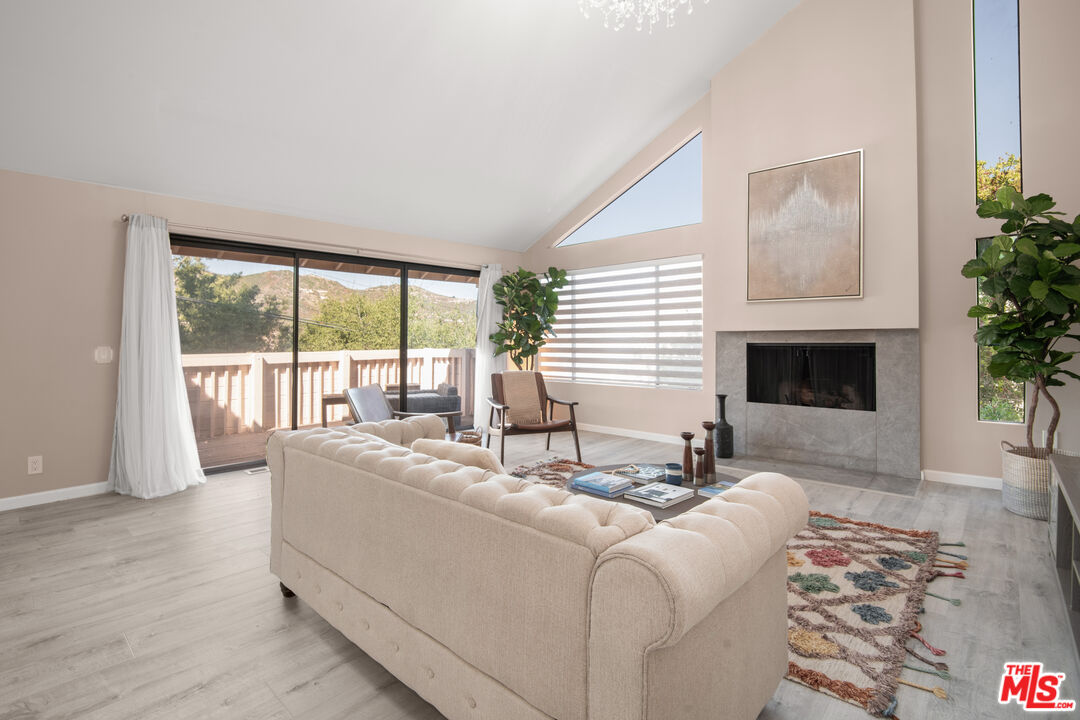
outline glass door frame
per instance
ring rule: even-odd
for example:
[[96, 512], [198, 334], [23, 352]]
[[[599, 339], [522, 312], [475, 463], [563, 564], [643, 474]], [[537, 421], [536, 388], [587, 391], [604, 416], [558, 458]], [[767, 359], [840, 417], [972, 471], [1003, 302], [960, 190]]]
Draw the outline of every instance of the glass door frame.
[[[260, 256], [292, 258], [293, 285], [292, 290], [292, 327], [290, 407], [291, 430], [297, 429], [299, 408], [299, 377], [300, 273], [304, 259], [368, 265], [396, 269], [400, 274], [400, 309], [398, 361], [400, 375], [404, 377], [408, 364], [408, 280], [410, 272], [450, 273], [462, 276], [479, 277], [479, 270], [449, 266], [401, 261], [347, 254], [201, 237], [182, 233], [170, 233], [170, 244], [174, 247], [224, 251], [251, 255], [254, 262]], [[265, 459], [204, 468], [204, 472], [215, 473], [262, 466]], [[399, 377], [399, 407], [407, 412], [407, 382]]]

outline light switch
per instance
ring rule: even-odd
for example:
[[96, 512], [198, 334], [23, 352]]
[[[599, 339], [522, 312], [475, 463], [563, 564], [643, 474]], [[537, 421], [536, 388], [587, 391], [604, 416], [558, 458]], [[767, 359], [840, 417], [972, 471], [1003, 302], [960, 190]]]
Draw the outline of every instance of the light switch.
[[94, 349], [94, 359], [97, 364], [108, 364], [113, 361], [114, 353], [113, 349], [108, 346], [101, 346]]

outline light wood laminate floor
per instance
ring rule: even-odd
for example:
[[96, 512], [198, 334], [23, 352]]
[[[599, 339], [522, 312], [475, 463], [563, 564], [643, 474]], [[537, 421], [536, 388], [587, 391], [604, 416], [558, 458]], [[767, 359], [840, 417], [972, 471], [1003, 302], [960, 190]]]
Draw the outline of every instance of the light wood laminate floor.
[[[297, 600], [284, 601], [268, 568], [269, 475], [238, 472], [210, 477], [206, 485], [151, 502], [107, 495], [0, 513], [0, 720], [39, 718], [121, 719], [180, 718], [332, 719], [391, 720], [440, 718], [437, 712]], [[922, 684], [944, 684], [951, 696], [946, 702], [918, 690], [901, 687], [898, 714], [905, 720], [924, 718], [1030, 717], [1014, 706], [998, 706], [995, 695], [1005, 661], [1040, 660], [1052, 671], [1066, 672], [1064, 698], [1080, 699], [1080, 678], [1050, 564], [1045, 524], [1006, 513], [996, 491], [925, 483], [913, 497], [804, 480], [812, 508], [860, 519], [941, 532], [943, 540], [965, 540], [972, 565], [967, 580], [939, 579], [931, 590], [964, 601], [958, 608], [930, 597], [924, 621], [926, 638], [946, 651], [953, 676], [948, 682], [906, 671], [904, 676]], [[865, 712], [784, 680], [761, 719], [868, 718]], [[583, 432], [584, 460], [594, 463], [679, 460], [678, 446]], [[542, 435], [507, 440], [507, 467], [545, 457]], [[553, 439], [555, 454], [573, 456], [569, 436]]]

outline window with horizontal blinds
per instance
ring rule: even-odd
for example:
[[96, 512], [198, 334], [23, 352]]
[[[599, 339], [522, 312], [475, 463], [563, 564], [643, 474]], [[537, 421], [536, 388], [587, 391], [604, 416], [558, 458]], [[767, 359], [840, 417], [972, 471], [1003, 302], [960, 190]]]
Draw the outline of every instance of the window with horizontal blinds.
[[560, 302], [554, 329], [556, 336], [549, 339], [540, 354], [540, 369], [548, 380], [658, 388], [702, 389], [702, 259], [699, 255], [569, 271], [567, 285], [558, 291]]

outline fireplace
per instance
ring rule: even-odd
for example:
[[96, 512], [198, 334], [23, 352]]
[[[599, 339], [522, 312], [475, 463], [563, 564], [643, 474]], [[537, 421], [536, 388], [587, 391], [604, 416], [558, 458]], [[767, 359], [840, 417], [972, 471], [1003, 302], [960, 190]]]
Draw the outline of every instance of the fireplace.
[[727, 395], [727, 418], [735, 428], [734, 440], [736, 456], [835, 468], [919, 482], [921, 468], [919, 427], [920, 383], [919, 331], [915, 329], [860, 329], [852, 330], [726, 331], [716, 332], [716, 392]]
[[864, 411], [874, 411], [876, 407], [875, 366], [875, 345], [871, 343], [823, 343], [807, 344], [785, 343], [747, 343], [747, 401], [752, 402]]

